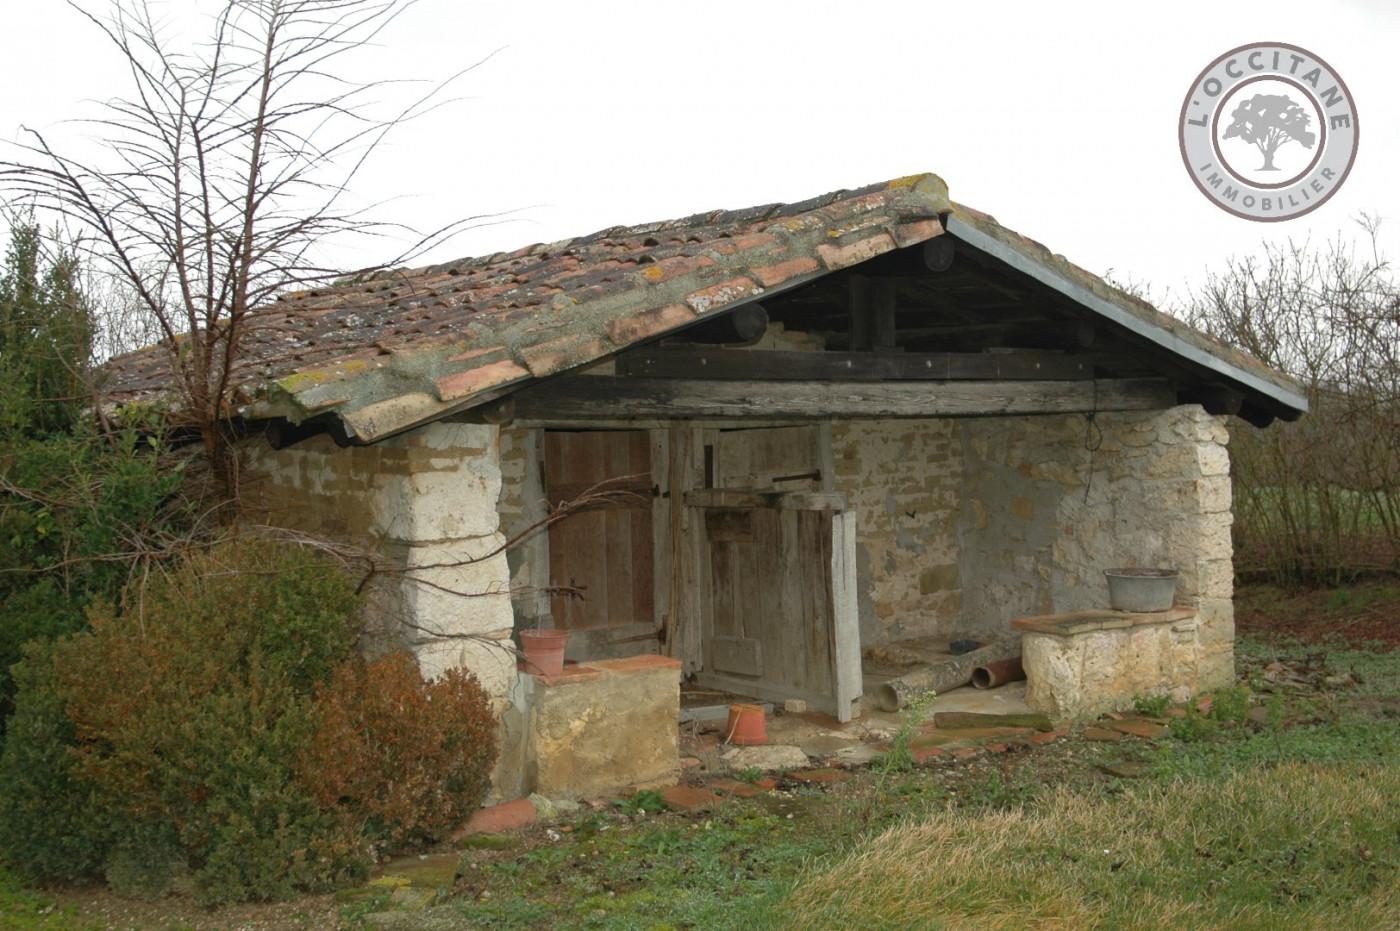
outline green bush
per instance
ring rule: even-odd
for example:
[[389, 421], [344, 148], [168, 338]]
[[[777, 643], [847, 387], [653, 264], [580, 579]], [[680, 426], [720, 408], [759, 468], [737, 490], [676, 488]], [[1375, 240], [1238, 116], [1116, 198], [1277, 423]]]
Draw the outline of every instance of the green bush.
[[162, 463], [157, 451], [134, 430], [105, 437], [76, 426], [72, 432], [39, 439], [0, 435], [0, 476], [19, 492], [0, 493], [0, 565], [10, 570], [0, 574], [0, 609], [6, 621], [0, 628], [0, 717], [11, 712], [14, 688], [8, 669], [19, 660], [25, 644], [35, 640], [50, 640], [86, 629], [88, 611], [97, 599], [118, 600], [135, 559], [120, 555], [133, 552], [143, 538], [179, 527], [187, 515], [177, 494], [182, 474]]
[[9, 246], [0, 262], [0, 479], [0, 569], [0, 615], [0, 726], [13, 709], [14, 686], [9, 674], [27, 642], [53, 639], [85, 628], [87, 610], [96, 598], [116, 599], [134, 560], [126, 557], [154, 533], [177, 528], [189, 515], [176, 494], [183, 476], [180, 466], [161, 461], [161, 444], [149, 438], [163, 434], [163, 425], [149, 415], [127, 416], [110, 432], [100, 431], [91, 416], [93, 314], [79, 286], [81, 275], [70, 248], [43, 236], [30, 217], [20, 213], [10, 231]]
[[99, 604], [91, 613], [91, 630], [32, 651], [19, 673], [18, 709], [0, 764], [0, 849], [31, 879], [69, 879], [102, 875], [124, 895], [158, 896], [185, 873], [204, 903], [277, 898], [363, 876], [375, 848], [435, 837], [480, 803], [494, 756], [494, 729], [487, 700], [473, 678], [459, 673], [425, 685], [410, 658], [396, 657], [366, 667], [356, 652], [358, 597], [340, 568], [311, 549], [243, 537], [191, 552], [124, 593], [122, 610]]
[[54, 671], [54, 645], [36, 642], [25, 651], [25, 659], [13, 668], [19, 697], [9, 728], [9, 738], [0, 759], [0, 846], [11, 869], [29, 881], [72, 881], [99, 874], [104, 864], [110, 836], [104, 826], [109, 820], [98, 795], [78, 777], [76, 760], [71, 751], [75, 743], [73, 723], [66, 714]]

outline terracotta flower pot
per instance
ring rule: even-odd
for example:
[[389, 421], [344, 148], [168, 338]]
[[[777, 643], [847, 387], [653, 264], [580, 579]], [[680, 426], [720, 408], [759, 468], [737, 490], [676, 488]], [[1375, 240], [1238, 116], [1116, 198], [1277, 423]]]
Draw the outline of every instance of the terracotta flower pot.
[[765, 715], [763, 707], [756, 705], [731, 705], [726, 730], [726, 742], [742, 746], [753, 746], [766, 744], [767, 740]]
[[525, 662], [525, 671], [532, 674], [549, 676], [558, 675], [563, 671], [565, 651], [569, 634], [569, 630], [549, 629], [533, 629], [519, 631]]

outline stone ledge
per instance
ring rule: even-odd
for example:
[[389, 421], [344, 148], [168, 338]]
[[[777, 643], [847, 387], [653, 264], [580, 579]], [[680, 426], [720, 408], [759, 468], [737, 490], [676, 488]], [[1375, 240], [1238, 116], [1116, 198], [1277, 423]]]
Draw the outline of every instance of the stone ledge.
[[[602, 672], [587, 665], [570, 663], [566, 665], [562, 672], [557, 675], [534, 674], [537, 681], [543, 687], [555, 687], [596, 680], [601, 677]], [[522, 660], [516, 666], [522, 673], [526, 673], [526, 665]]]
[[[682, 665], [678, 659], [654, 654], [642, 654], [629, 657], [579, 662], [568, 661], [563, 671], [558, 675], [536, 675], [537, 682], [544, 687], [558, 687], [599, 680], [604, 675], [623, 676], [654, 671], [669, 671], [679, 673]], [[524, 673], [527, 666], [523, 660], [517, 663], [517, 670]]]
[[1011, 622], [1012, 628], [1023, 631], [1065, 636], [1100, 630], [1125, 629], [1139, 626], [1176, 624], [1197, 618], [1196, 608], [1176, 607], [1165, 611], [1153, 612], [1124, 612], [1108, 610], [1098, 610], [1018, 618]]
[[639, 654], [634, 656], [612, 659], [589, 661], [583, 665], [588, 668], [614, 674], [625, 674], [656, 669], [662, 669], [679, 671], [681, 667], [680, 660], [656, 654]]

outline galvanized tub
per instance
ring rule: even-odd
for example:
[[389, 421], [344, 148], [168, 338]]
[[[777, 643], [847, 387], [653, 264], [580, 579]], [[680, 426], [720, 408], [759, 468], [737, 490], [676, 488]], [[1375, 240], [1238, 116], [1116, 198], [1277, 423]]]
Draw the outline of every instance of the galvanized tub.
[[1108, 581], [1110, 606], [1113, 610], [1129, 612], [1153, 612], [1169, 610], [1173, 605], [1174, 595], [1179, 575], [1178, 569], [1117, 568], [1103, 571]]

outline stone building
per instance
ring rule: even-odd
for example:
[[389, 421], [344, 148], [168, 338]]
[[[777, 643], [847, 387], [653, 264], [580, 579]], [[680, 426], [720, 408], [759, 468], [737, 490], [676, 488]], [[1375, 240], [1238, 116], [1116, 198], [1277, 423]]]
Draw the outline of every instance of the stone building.
[[[1298, 417], [1307, 406], [1295, 382], [1196, 332], [949, 197], [941, 179], [927, 174], [790, 204], [709, 213], [424, 268], [391, 271], [278, 300], [241, 347], [240, 419], [265, 431], [247, 442], [245, 489], [262, 519], [377, 547], [413, 569], [383, 595], [427, 674], [461, 663], [474, 670], [502, 708], [504, 752], [497, 793], [577, 792], [664, 776], [674, 765], [676, 680], [683, 675], [703, 686], [774, 701], [794, 697], [846, 721], [862, 693], [861, 652], [915, 638], [1052, 638], [1029, 693], [1063, 718], [1121, 701], [1124, 689], [1208, 689], [1229, 683], [1233, 670], [1228, 413], [1258, 424]], [[1109, 616], [1104, 569], [1126, 566], [1177, 568], [1176, 610], [1151, 618]], [[517, 629], [536, 626], [569, 628], [572, 667], [554, 682], [522, 674], [508, 645]], [[168, 357], [155, 348], [112, 362], [117, 399], [149, 399], [168, 385]], [[1102, 696], [1059, 695], [1076, 651], [1114, 640]], [[609, 493], [584, 510], [561, 508], [589, 491]]]

